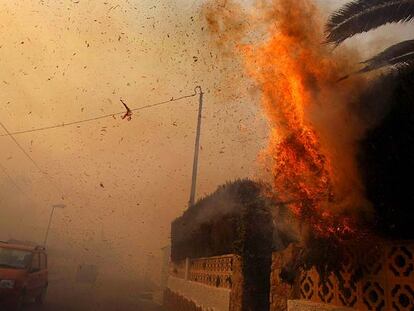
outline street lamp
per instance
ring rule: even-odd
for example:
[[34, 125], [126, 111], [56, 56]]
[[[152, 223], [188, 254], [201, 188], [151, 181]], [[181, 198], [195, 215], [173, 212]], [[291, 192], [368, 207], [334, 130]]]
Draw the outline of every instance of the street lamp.
[[51, 226], [53, 216], [55, 208], [63, 208], [66, 206], [63, 204], [54, 204], [56, 205], [52, 205], [52, 210], [50, 216], [48, 225], [45, 236], [43, 246], [46, 247], [47, 240], [48, 238], [49, 230]]

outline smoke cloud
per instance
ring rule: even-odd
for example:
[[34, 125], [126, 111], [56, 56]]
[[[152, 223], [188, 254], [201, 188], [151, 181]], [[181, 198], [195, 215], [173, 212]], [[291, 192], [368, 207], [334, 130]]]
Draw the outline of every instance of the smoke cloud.
[[[64, 123], [122, 111], [121, 98], [131, 109], [193, 93], [195, 86], [200, 85], [205, 91], [197, 198], [203, 196], [227, 181], [253, 175], [256, 170], [254, 159], [264, 143], [265, 124], [256, 107], [245, 105], [246, 83], [232, 84], [228, 72], [237, 76], [236, 65], [220, 60], [220, 56], [207, 38], [205, 21], [199, 17], [199, 6], [175, 1], [118, 1], [114, 2], [76, 1], [25, 1], [0, 3], [0, 61], [2, 68], [0, 75], [0, 121], [12, 132]], [[20, 240], [43, 241], [52, 205], [58, 203], [67, 205], [64, 209], [55, 211], [48, 242], [50, 251], [60, 254], [56, 264], [64, 260], [74, 266], [81, 264], [99, 264], [103, 273], [119, 273], [125, 277], [142, 277], [148, 268], [147, 256], [153, 255], [154, 271], [160, 270], [160, 248], [169, 244], [170, 223], [187, 208], [190, 185], [198, 100], [193, 98], [133, 113], [131, 121], [109, 118], [67, 127], [18, 135], [14, 136], [44, 173], [36, 168], [8, 136], [0, 137], [1, 149], [0, 164], [6, 168], [6, 174], [0, 170], [1, 191], [0, 224], [0, 239], [16, 238]]]
[[234, 53], [242, 59], [247, 73], [255, 82], [261, 96], [261, 106], [269, 122], [270, 132], [269, 144], [261, 156], [261, 161], [271, 174], [270, 181], [274, 186], [274, 190], [282, 200], [299, 202], [291, 204], [292, 211], [302, 218], [310, 219], [313, 229], [324, 234], [342, 234], [354, 232], [359, 221], [371, 217], [372, 209], [365, 195], [365, 189], [360, 177], [357, 160], [358, 143], [363, 138], [366, 131], [380, 119], [384, 110], [379, 109], [369, 118], [361, 115], [360, 96], [370, 83], [366, 76], [353, 76], [339, 83], [340, 78], [353, 71], [361, 56], [353, 49], [347, 47], [335, 50], [324, 43], [324, 16], [313, 1], [258, 1], [252, 4], [242, 4], [230, 1], [222, 3], [211, 2], [206, 5], [204, 12], [212, 39], [225, 57]]

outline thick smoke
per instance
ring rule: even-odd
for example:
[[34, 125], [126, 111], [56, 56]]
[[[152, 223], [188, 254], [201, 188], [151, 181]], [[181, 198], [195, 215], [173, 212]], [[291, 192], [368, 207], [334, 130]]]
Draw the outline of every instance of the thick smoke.
[[372, 120], [361, 119], [358, 113], [359, 97], [368, 82], [361, 76], [354, 76], [341, 83], [337, 81], [345, 74], [354, 70], [353, 65], [358, 55], [347, 48], [333, 54], [332, 48], [324, 44], [323, 19], [312, 1], [259, 1], [250, 7], [227, 1], [222, 4], [207, 4], [205, 15], [210, 27], [211, 37], [223, 51], [224, 56], [229, 55], [231, 50], [243, 59], [248, 75], [254, 80], [262, 95], [262, 107], [268, 119], [271, 132], [268, 148], [264, 152], [266, 169], [271, 171], [274, 189], [284, 201], [299, 201], [290, 205], [298, 216], [309, 219], [315, 230], [323, 234], [344, 234], [357, 231], [356, 223], [365, 218], [371, 213], [370, 203], [365, 199], [365, 190], [359, 174], [356, 158], [358, 142], [363, 136], [368, 127], [376, 122]]
[[[86, 1], [36, 1], [25, 0], [17, 2], [1, 2], [0, 62], [3, 68], [0, 74], [0, 120], [11, 131], [45, 127], [122, 111], [121, 99], [133, 109], [193, 93], [195, 86], [200, 85], [205, 91], [197, 194], [197, 198], [207, 194], [226, 181], [248, 176], [255, 170], [253, 162], [267, 134], [262, 130], [257, 140], [257, 129], [264, 125], [256, 107], [240, 104], [246, 90], [238, 74], [239, 62], [222, 61], [218, 51], [207, 42], [205, 22], [199, 19], [197, 4], [184, 6], [173, 0], [155, 2], [151, 0], [106, 2]], [[194, 147], [194, 135], [197, 118], [198, 97], [135, 112], [130, 121], [112, 117], [61, 128], [16, 135], [16, 139], [46, 174], [41, 174], [9, 137], [1, 136], [1, 163], [23, 192], [18, 191], [0, 170], [0, 197], [1, 239], [15, 238], [20, 240], [43, 241], [52, 205], [64, 201], [66, 208], [55, 211], [48, 242], [51, 263], [67, 262], [72, 268], [80, 264], [99, 264], [101, 275], [119, 273], [127, 278], [140, 278], [148, 269], [147, 256], [153, 255], [154, 272], [160, 270], [156, 265], [163, 247], [169, 244], [170, 222], [187, 209]], [[61, 271], [52, 264], [50, 272]], [[227, 79], [229, 73], [233, 73], [232, 79]]]

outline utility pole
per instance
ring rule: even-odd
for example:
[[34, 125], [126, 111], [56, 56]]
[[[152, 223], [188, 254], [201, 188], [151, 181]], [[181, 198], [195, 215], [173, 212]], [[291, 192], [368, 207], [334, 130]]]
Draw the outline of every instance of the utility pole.
[[196, 186], [197, 177], [198, 165], [199, 152], [200, 146], [201, 124], [202, 118], [203, 96], [203, 92], [201, 86], [197, 86], [195, 89], [195, 93], [197, 94], [197, 89], [199, 92], [199, 101], [198, 118], [197, 125], [195, 142], [194, 157], [193, 164], [191, 189], [189, 203], [189, 207], [193, 206], [195, 202]]
[[52, 220], [54, 213], [55, 208], [63, 208], [66, 206], [62, 204], [57, 204], [52, 206], [52, 210], [50, 215], [48, 225], [45, 236], [43, 246], [46, 247], [46, 245], [50, 228], [51, 226]]

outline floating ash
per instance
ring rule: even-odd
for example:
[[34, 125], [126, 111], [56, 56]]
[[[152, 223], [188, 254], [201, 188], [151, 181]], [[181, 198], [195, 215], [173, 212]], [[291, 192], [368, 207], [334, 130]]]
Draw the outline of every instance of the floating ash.
[[[292, 280], [291, 272], [315, 266], [322, 276], [338, 270], [348, 247], [360, 251], [381, 243], [375, 236], [373, 228], [378, 229], [378, 208], [370, 203], [378, 203], [377, 189], [368, 184], [370, 176], [377, 176], [379, 171], [368, 159], [374, 159], [375, 152], [370, 144], [373, 138], [372, 130], [382, 122], [389, 111], [389, 98], [383, 100], [377, 95], [396, 92], [385, 90], [376, 94], [372, 91], [377, 89], [368, 75], [350, 75], [344, 80], [344, 75], [355, 71], [360, 58], [355, 52], [343, 48], [333, 51], [331, 46], [325, 44], [324, 21], [319, 14], [317, 7], [309, 0], [270, 0], [258, 1], [251, 7], [228, 1], [221, 3], [210, 2], [203, 10], [212, 39], [223, 52], [223, 56], [231, 55], [231, 50], [241, 56], [245, 68], [241, 69], [255, 82], [261, 96], [261, 105], [267, 118], [270, 132], [268, 145], [259, 158], [265, 169], [271, 176], [271, 188], [268, 196], [286, 204], [302, 225], [303, 251], [286, 268], [284, 275], [287, 281]], [[385, 219], [381, 215], [394, 215], [385, 208], [387, 212], [380, 215], [380, 222]]]
[[[310, 231], [319, 236], [334, 236], [339, 239], [343, 239], [360, 234], [359, 221], [366, 218], [360, 216], [370, 212], [370, 207], [364, 195], [364, 189], [357, 169], [356, 156], [357, 142], [363, 135], [366, 127], [354, 112], [355, 104], [362, 89], [367, 83], [363, 76], [351, 77], [341, 83], [336, 83], [350, 68], [357, 56], [348, 51], [341, 54], [333, 54], [330, 47], [324, 44], [323, 22], [311, 0], [259, 2], [251, 14], [237, 12], [240, 7], [227, 1], [224, 5], [210, 6], [207, 20], [220, 48], [224, 44], [222, 38], [228, 41], [234, 31], [234, 40], [238, 41], [237, 50], [242, 56], [247, 72], [256, 83], [262, 94], [262, 107], [268, 119], [271, 132], [268, 146], [264, 153], [272, 175], [274, 192], [279, 194], [279, 200], [294, 202], [289, 205], [294, 214], [305, 223], [310, 225]], [[242, 21], [232, 20], [229, 16], [246, 19], [245, 24], [251, 25], [249, 30], [233, 25], [239, 25]], [[246, 38], [241, 37], [243, 30]]]

